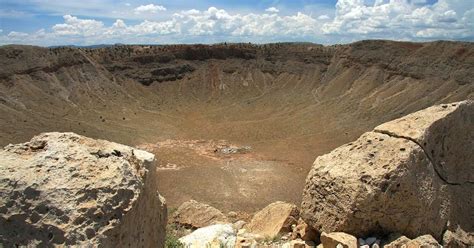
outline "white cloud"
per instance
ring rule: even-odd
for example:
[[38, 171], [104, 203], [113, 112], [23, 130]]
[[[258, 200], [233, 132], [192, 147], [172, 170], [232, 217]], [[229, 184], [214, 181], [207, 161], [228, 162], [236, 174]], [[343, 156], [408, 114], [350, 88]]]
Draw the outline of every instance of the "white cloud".
[[65, 23], [61, 24], [57, 24], [52, 27], [54, 33], [60, 35], [73, 35], [90, 36], [99, 35], [103, 29], [104, 25], [102, 22], [90, 19], [80, 19], [74, 16], [68, 15], [63, 16]]
[[459, 0], [440, 0], [436, 3], [432, 5], [421, 5], [425, 1], [418, 1], [394, 0], [386, 1], [378, 0], [371, 6], [366, 5], [363, 0], [339, 0], [336, 5], [336, 15], [334, 20], [323, 25], [322, 30], [326, 35], [339, 35], [372, 38], [370, 37], [383, 38], [391, 38], [413, 40], [420, 38], [442, 39], [449, 38], [454, 39], [459, 38], [474, 37], [474, 30], [470, 28], [466, 15], [472, 7], [464, 9], [456, 8], [459, 4]]
[[270, 7], [264, 10], [267, 12], [276, 13], [280, 12], [279, 11], [279, 9], [275, 7]]
[[319, 20], [328, 20], [331, 18], [327, 15], [322, 15], [317, 18]]
[[64, 15], [64, 22], [29, 34], [18, 32], [0, 33], [0, 44], [14, 43], [50, 45], [67, 44], [128, 43], [155, 43], [158, 39], [163, 43], [189, 43], [195, 42], [202, 43], [228, 41], [249, 42], [300, 41], [308, 41], [328, 43], [348, 42], [368, 38], [376, 38], [419, 41], [441, 39], [463, 39], [470, 40], [474, 39], [474, 8], [460, 0], [440, 0], [434, 5], [421, 5], [403, 0], [377, 0], [370, 6], [362, 0], [338, 0], [334, 17], [321, 13], [315, 16], [299, 12], [289, 15], [274, 12], [238, 14], [213, 7], [203, 10], [192, 9], [168, 15], [160, 20], [149, 19], [135, 24], [128, 24], [122, 19], [118, 19], [111, 25], [106, 25], [100, 21], [92, 19], [83, 19], [70, 15]]
[[147, 5], [142, 5], [134, 9], [134, 13], [138, 14], [145, 13], [156, 13], [159, 11], [166, 11], [166, 9], [165, 7], [160, 5], [149, 4]]
[[21, 39], [29, 36], [27, 35], [29, 34], [22, 32], [21, 32], [11, 31], [7, 36], [12, 39]]

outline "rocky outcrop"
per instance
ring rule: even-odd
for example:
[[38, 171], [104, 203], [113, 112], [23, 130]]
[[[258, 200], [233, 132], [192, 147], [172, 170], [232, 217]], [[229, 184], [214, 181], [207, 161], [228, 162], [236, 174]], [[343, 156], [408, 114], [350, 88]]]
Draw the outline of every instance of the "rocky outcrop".
[[327, 154], [317, 158], [307, 178], [302, 200], [302, 216], [305, 221], [319, 231], [329, 232], [342, 231], [360, 236], [376, 233], [386, 234], [398, 232], [412, 238], [429, 233], [440, 241], [444, 230], [451, 225], [459, 225], [466, 230], [474, 230], [474, 217], [471, 213], [474, 208], [474, 200], [471, 196], [474, 189], [474, 104], [470, 101], [456, 103], [434, 106], [376, 127], [374, 131], [363, 134], [358, 140], [340, 147]]
[[250, 223], [246, 227], [249, 231], [255, 234], [261, 235], [265, 237], [272, 238], [280, 234], [287, 233], [291, 231], [291, 226], [297, 223], [299, 212], [295, 205], [283, 202], [274, 202], [255, 214]]
[[209, 205], [195, 201], [196, 200], [190, 200], [183, 203], [176, 211], [173, 215], [173, 222], [182, 226], [195, 229], [215, 224], [221, 223], [225, 223], [228, 221], [226, 216], [219, 210]]
[[157, 192], [157, 181], [155, 173], [154, 155], [134, 148], [102, 140], [95, 140], [72, 133], [43, 133], [22, 144], [8, 145], [0, 153], [0, 242], [7, 247], [28, 245], [42, 247], [59, 245], [64, 246], [119, 247], [160, 247], [164, 246], [165, 228], [167, 215], [165, 201]]

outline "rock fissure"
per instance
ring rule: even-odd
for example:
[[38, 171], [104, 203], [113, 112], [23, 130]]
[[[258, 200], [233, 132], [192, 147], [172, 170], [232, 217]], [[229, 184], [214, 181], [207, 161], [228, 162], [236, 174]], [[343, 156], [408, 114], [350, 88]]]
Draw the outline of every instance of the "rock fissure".
[[404, 139], [415, 143], [423, 152], [429, 161], [438, 177], [445, 183], [451, 185], [463, 185], [459, 183], [457, 183], [449, 182], [438, 170], [436, 164], [432, 158], [429, 154], [424, 148], [424, 147], [415, 140], [409, 137], [403, 136], [398, 135], [392, 132], [385, 130], [373, 130], [373, 132], [384, 134], [394, 138]]
[[[472, 100], [444, 105], [437, 105], [408, 115], [377, 126], [374, 130], [363, 134], [355, 141], [348, 145], [344, 145], [316, 159], [306, 181], [301, 208], [303, 219], [317, 230], [325, 232], [336, 232], [341, 231], [359, 236], [370, 235], [375, 229], [387, 233], [399, 232], [411, 238], [429, 234], [440, 241], [446, 229], [459, 225], [464, 230], [472, 230], [473, 218], [464, 214], [471, 211], [473, 202], [465, 199], [465, 195], [472, 191], [472, 150], [471, 141], [473, 136], [472, 121], [471, 117], [474, 110]], [[340, 201], [323, 200], [326, 196], [335, 194]], [[354, 215], [354, 208], [359, 211]]]

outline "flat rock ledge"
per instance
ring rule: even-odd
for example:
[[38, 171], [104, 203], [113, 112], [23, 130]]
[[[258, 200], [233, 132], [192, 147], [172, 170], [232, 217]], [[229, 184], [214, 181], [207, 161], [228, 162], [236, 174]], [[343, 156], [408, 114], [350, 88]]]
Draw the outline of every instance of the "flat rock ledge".
[[97, 140], [70, 133], [54, 133], [42, 133], [23, 144], [9, 145], [0, 151], [0, 243], [6, 247], [19, 246], [41, 246], [122, 247], [164, 247], [167, 216], [165, 201], [157, 191], [157, 184], [155, 172], [154, 155], [134, 148], [102, 140]]
[[422, 235], [429, 234], [439, 241], [445, 230], [459, 227], [471, 233], [474, 229], [474, 165], [474, 103], [470, 101], [437, 105], [376, 127], [373, 131], [365, 133], [355, 141], [337, 148], [330, 153], [317, 158], [306, 180], [301, 209], [302, 219], [320, 233], [345, 232], [358, 236], [381, 235], [392, 233], [401, 233], [412, 239]]

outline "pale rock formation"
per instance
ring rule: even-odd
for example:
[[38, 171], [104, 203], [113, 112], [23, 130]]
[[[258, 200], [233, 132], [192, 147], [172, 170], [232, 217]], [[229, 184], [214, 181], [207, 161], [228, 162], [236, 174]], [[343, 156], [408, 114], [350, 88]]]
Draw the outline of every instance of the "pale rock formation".
[[227, 248], [231, 248], [235, 247], [236, 239], [236, 234], [231, 224], [217, 224], [197, 229], [190, 234], [179, 239], [180, 242], [185, 245], [186, 248], [200, 248], [204, 247], [211, 248], [219, 248], [223, 247]]
[[265, 237], [272, 238], [280, 234], [291, 232], [291, 226], [297, 223], [297, 221], [299, 214], [297, 207], [293, 204], [278, 201], [270, 204], [266, 207], [255, 214], [250, 222], [246, 227], [248, 228], [249, 232], [261, 235]]
[[315, 246], [314, 242], [310, 241], [305, 241], [301, 239], [295, 239], [288, 242], [286, 243], [281, 246], [283, 248], [311, 248], [315, 247]]
[[339, 246], [339, 247], [348, 248], [358, 248], [358, 243], [357, 238], [351, 235], [346, 233], [340, 232], [327, 233], [323, 232], [321, 235], [321, 244], [322, 244], [324, 248], [335, 248]]
[[465, 101], [456, 103], [434, 106], [376, 127], [374, 131], [363, 134], [358, 140], [340, 147], [327, 154], [317, 158], [306, 180], [301, 210], [303, 219], [317, 230], [327, 232], [342, 231], [360, 236], [365, 236], [376, 232], [391, 233], [402, 233], [411, 238], [426, 234], [430, 234], [440, 241], [443, 231], [450, 225], [459, 225], [466, 230], [474, 230], [474, 215], [470, 214], [474, 208], [474, 118], [474, 105], [472, 101]]
[[247, 223], [245, 221], [239, 220], [240, 221], [235, 221], [237, 222], [233, 223], [233, 227], [235, 230], [239, 230], [243, 228]]
[[430, 235], [423, 235], [421, 236], [420, 236], [415, 239], [411, 240], [406, 243], [406, 247], [409, 248], [431, 247], [440, 247], [439, 243]]
[[387, 243], [382, 247], [387, 248], [398, 248], [402, 246], [403, 245], [405, 245], [411, 240], [405, 236], [398, 234], [391, 234], [390, 236], [389, 234], [388, 240], [384, 243]]
[[443, 236], [443, 246], [446, 247], [454, 248], [473, 247], [474, 245], [474, 233], [471, 232], [469, 233], [463, 230], [458, 226], [452, 230], [446, 230], [446, 231]]
[[0, 151], [0, 243], [7, 247], [18, 245], [47, 247], [54, 246], [109, 247], [160, 247], [164, 246], [165, 228], [167, 219], [165, 201], [157, 192], [157, 179], [155, 174], [154, 155], [134, 148], [102, 140], [96, 140], [71, 133], [43, 133], [22, 144], [9, 145]]
[[193, 228], [199, 228], [204, 227], [215, 224], [222, 223], [227, 223], [228, 221], [227, 217], [219, 210], [209, 205], [195, 201], [196, 200], [189, 200], [189, 201], [182, 203], [173, 215], [173, 221], [178, 224], [186, 227]]
[[305, 241], [316, 241], [318, 237], [318, 235], [316, 231], [313, 227], [305, 223], [303, 219], [299, 218], [297, 223], [293, 231], [292, 235], [292, 239], [295, 239], [300, 238]]
[[249, 234], [245, 233], [245, 234], [237, 236], [235, 247], [236, 248], [255, 248], [258, 246], [258, 242]]

